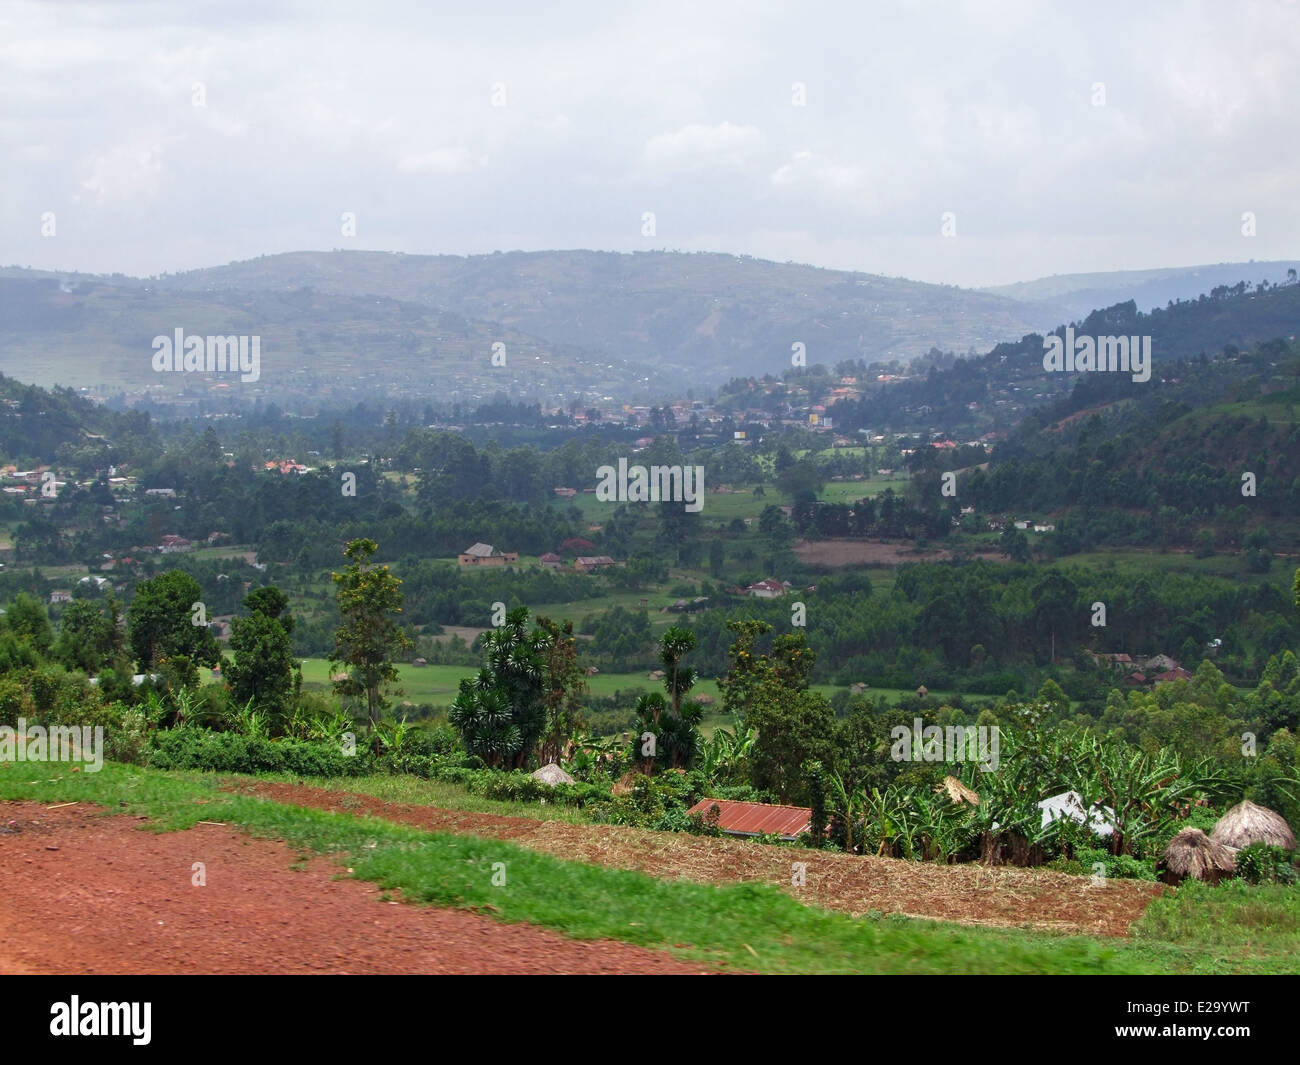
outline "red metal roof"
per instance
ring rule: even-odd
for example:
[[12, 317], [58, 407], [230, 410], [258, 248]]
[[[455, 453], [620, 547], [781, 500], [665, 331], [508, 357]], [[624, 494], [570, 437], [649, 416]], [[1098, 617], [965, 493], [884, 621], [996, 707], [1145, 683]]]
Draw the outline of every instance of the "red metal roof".
[[792, 840], [807, 830], [812, 814], [811, 809], [789, 806], [718, 799], [704, 798], [692, 807], [687, 813], [706, 815], [711, 807], [715, 805], [719, 808], [718, 827], [725, 833], [736, 835], [776, 834], [787, 840]]

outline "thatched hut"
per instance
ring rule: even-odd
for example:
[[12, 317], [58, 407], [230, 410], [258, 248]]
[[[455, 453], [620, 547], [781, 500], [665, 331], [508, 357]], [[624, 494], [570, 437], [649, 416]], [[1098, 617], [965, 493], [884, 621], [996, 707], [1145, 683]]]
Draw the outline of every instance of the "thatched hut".
[[576, 783], [574, 778], [555, 763], [548, 763], [531, 774], [533, 778], [549, 785], [568, 784]]
[[1292, 851], [1296, 848], [1295, 836], [1285, 819], [1276, 812], [1248, 801], [1243, 801], [1226, 812], [1214, 827], [1210, 837], [1216, 842], [1225, 846], [1240, 849], [1255, 843], [1262, 843]]
[[1166, 883], [1176, 885], [1189, 877], [1215, 884], [1235, 874], [1235, 862], [1232, 849], [1215, 841], [1201, 829], [1190, 827], [1182, 830], [1173, 837], [1165, 849], [1161, 865], [1161, 879]]

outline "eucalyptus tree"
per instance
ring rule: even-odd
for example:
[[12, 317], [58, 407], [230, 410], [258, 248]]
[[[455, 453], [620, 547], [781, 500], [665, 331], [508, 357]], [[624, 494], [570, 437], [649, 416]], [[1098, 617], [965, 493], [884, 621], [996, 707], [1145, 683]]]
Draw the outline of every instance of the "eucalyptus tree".
[[365, 697], [371, 726], [379, 724], [381, 711], [389, 704], [384, 693], [401, 694], [400, 690], [391, 687], [399, 678], [393, 658], [410, 646], [410, 640], [396, 618], [402, 608], [401, 581], [391, 573], [387, 565], [375, 565], [370, 561], [378, 548], [375, 541], [363, 538], [348, 542], [344, 553], [351, 563], [342, 573], [333, 573], [342, 623], [335, 633], [335, 646], [329, 658], [331, 665], [342, 662], [347, 668], [346, 678], [335, 682], [335, 690], [341, 694]]

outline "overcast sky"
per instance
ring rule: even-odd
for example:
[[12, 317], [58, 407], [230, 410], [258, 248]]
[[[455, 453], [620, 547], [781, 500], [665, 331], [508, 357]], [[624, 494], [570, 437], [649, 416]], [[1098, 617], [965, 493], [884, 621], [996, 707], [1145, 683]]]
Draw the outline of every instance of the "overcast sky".
[[[1124, 3], [732, 3], [709, 0], [548, 4], [233, 0], [206, 2], [6, 3], [0, 6], [0, 264], [140, 274], [186, 269], [283, 251], [343, 247], [451, 254], [559, 248], [716, 250], [963, 285], [995, 284], [1057, 273], [1300, 257], [1299, 6], [1296, 2]], [[1254, 212], [1257, 236], [1243, 237], [1242, 213]], [[42, 237], [42, 213], [54, 212], [56, 236]], [[341, 234], [343, 212], [355, 213], [356, 236]], [[955, 214], [955, 237], [941, 236], [944, 211]], [[645, 212], [654, 212], [655, 235], [642, 235]], [[794, 83], [806, 85], [806, 106], [796, 106]]]

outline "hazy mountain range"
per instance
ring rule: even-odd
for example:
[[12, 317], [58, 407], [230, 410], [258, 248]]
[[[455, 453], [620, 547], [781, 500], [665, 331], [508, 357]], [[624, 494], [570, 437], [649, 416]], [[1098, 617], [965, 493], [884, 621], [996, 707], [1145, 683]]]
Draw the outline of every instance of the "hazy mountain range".
[[[906, 360], [935, 348], [966, 354], [1081, 318], [1091, 309], [1131, 298], [1143, 309], [1197, 296], [1222, 283], [1284, 281], [1296, 262], [1256, 263], [1051, 277], [983, 291], [711, 253], [512, 252], [466, 257], [335, 251], [287, 253], [156, 278], [69, 274], [11, 268], [0, 270], [0, 371], [20, 380], [180, 401], [199, 396], [300, 404], [398, 394], [435, 401], [474, 400], [500, 393], [545, 404], [606, 395], [629, 401], [694, 392], [698, 398], [732, 377], [781, 372], [790, 366], [793, 344], [803, 344], [808, 363]], [[159, 374], [152, 367], [153, 337], [172, 335], [178, 327], [192, 335], [260, 335], [262, 367], [255, 384], [201, 374]]]

